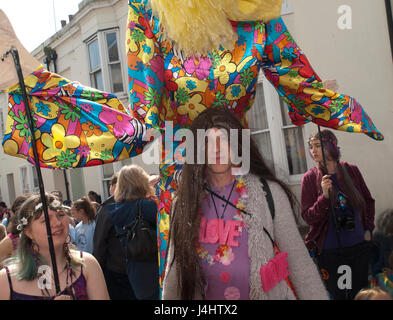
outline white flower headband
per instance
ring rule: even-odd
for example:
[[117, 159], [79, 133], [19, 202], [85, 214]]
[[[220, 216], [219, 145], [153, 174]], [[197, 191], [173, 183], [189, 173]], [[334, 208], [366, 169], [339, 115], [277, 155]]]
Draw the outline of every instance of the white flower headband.
[[[35, 210], [31, 213], [25, 217], [19, 219], [19, 224], [18, 222], [17, 229], [18, 231], [22, 231], [24, 228], [24, 227], [28, 225], [30, 218], [34, 216], [35, 214], [40, 212], [43, 210], [43, 206], [42, 201], [35, 206]], [[55, 211], [59, 209], [62, 209], [63, 207], [60, 201], [56, 199], [55, 199], [49, 204], [48, 208]]]

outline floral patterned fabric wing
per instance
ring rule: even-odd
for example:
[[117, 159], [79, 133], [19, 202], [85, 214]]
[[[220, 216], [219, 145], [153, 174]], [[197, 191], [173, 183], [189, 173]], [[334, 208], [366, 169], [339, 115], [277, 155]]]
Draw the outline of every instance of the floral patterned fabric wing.
[[321, 80], [312, 68], [307, 58], [295, 42], [284, 23], [281, 17], [270, 21], [265, 25], [266, 31], [266, 45], [263, 58], [263, 69], [267, 78], [274, 86], [279, 94], [288, 105], [289, 116], [294, 124], [299, 126], [311, 121], [321, 126], [349, 132], [360, 132], [365, 134], [376, 140], [383, 140], [383, 135], [378, 131], [370, 118], [357, 101], [352, 97], [337, 93], [324, 88]]
[[[296, 45], [281, 19], [273, 20], [269, 23], [247, 21], [243, 22], [230, 21], [238, 37], [233, 51], [221, 49], [214, 51], [203, 57], [191, 57], [185, 58], [182, 52], [176, 50], [163, 38], [162, 27], [147, 5], [148, 0], [129, 0], [129, 11], [127, 33], [127, 55], [131, 114], [147, 126], [156, 128], [167, 136], [175, 136], [179, 129], [189, 128], [193, 120], [205, 109], [214, 106], [225, 106], [237, 116], [247, 128], [247, 112], [251, 107], [255, 98], [259, 71], [262, 67], [267, 78], [271, 81], [281, 97], [288, 103], [290, 117], [295, 125], [302, 125], [309, 121], [334, 129], [358, 132], [363, 132], [376, 139], [383, 139], [359, 104], [352, 98], [324, 89], [320, 80], [311, 67], [303, 53]], [[162, 144], [162, 152], [171, 155], [162, 159], [160, 165], [160, 180], [157, 186], [158, 205], [157, 230], [159, 253], [159, 265], [160, 285], [163, 280], [168, 239], [171, 202], [177, 188], [177, 178], [183, 164], [175, 159], [178, 154], [183, 155], [176, 140], [166, 145], [164, 140]]]
[[[37, 71], [25, 78], [25, 83], [34, 124], [40, 166], [48, 168], [72, 168], [99, 165], [125, 159], [142, 152], [145, 143], [142, 138], [146, 130], [145, 126], [131, 116], [116, 96], [83, 86], [76, 82], [71, 82], [40, 67]], [[8, 90], [9, 97], [7, 125], [3, 141], [4, 152], [10, 155], [24, 158], [33, 164], [35, 163], [31, 141], [30, 131], [20, 87], [16, 85]]]

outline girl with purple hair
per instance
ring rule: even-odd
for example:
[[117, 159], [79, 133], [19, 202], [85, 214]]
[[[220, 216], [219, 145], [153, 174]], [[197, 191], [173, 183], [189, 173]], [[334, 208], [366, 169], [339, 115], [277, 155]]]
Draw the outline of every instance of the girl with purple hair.
[[[303, 218], [310, 227], [305, 239], [306, 245], [310, 251], [311, 255], [315, 257], [328, 290], [334, 299], [353, 299], [357, 292], [368, 285], [368, 243], [371, 239], [371, 234], [374, 228], [375, 203], [357, 166], [344, 161], [340, 161], [340, 150], [338, 146], [336, 137], [330, 130], [323, 130], [319, 133], [312, 134], [308, 142], [311, 156], [318, 165], [306, 172], [302, 180], [301, 193], [301, 213]], [[345, 290], [337, 284], [341, 274], [337, 267], [348, 264], [339, 262], [348, 259], [356, 255], [361, 256], [351, 268], [351, 285]], [[322, 146], [325, 154], [325, 163], [323, 158]]]

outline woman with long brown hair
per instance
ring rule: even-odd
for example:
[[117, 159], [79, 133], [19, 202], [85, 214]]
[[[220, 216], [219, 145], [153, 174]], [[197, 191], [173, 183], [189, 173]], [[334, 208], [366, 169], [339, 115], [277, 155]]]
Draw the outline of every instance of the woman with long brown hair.
[[[250, 149], [242, 148], [244, 141], [243, 135], [239, 134], [243, 128], [237, 117], [224, 107], [214, 107], [204, 111], [194, 120], [191, 129], [195, 138], [199, 129], [208, 130], [208, 143], [202, 145], [194, 143], [194, 156], [199, 151], [206, 152], [207, 164], [192, 163], [187, 160], [183, 167], [177, 196], [172, 209], [172, 219], [167, 264], [163, 287], [163, 299], [296, 299], [327, 299], [327, 295], [315, 266], [310, 258], [298, 231], [293, 214], [294, 198], [288, 187], [275, 176], [265, 163], [252, 139]], [[239, 172], [235, 174], [233, 161], [235, 152], [242, 160], [242, 165], [251, 160], [249, 174]], [[232, 129], [238, 130], [237, 151], [228, 138]], [[265, 191], [271, 198], [265, 198]], [[213, 137], [213, 145], [209, 144]]]
[[[371, 240], [371, 233], [374, 227], [375, 203], [357, 166], [340, 160], [341, 155], [336, 136], [330, 130], [323, 130], [319, 133], [315, 133], [310, 136], [309, 143], [310, 153], [317, 166], [309, 170], [303, 177], [301, 192], [301, 209], [303, 219], [309, 224], [310, 228], [305, 240], [308, 248], [312, 254], [316, 257], [329, 291], [334, 299], [353, 299], [357, 292], [368, 284], [368, 271], [367, 244], [364, 240]], [[343, 249], [349, 254], [343, 253], [344, 256], [359, 254], [359, 259], [351, 266], [352, 278], [352, 288], [351, 292], [339, 289], [336, 281], [339, 276], [337, 266], [329, 266], [337, 260], [336, 249]], [[326, 168], [323, 160], [322, 146], [325, 154]], [[334, 213], [331, 210], [331, 199], [333, 206]]]

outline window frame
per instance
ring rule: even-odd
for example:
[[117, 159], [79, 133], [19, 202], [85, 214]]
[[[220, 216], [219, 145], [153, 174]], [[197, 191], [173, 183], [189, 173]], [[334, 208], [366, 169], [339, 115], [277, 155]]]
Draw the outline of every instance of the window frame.
[[[252, 135], [262, 132], [270, 131], [270, 136], [275, 173], [276, 173], [277, 177], [290, 185], [299, 185], [305, 172], [303, 173], [291, 175], [289, 171], [288, 159], [287, 158], [284, 131], [284, 129], [298, 127], [295, 125], [284, 125], [281, 112], [280, 98], [274, 87], [266, 78], [261, 70], [258, 77], [257, 86], [262, 85], [264, 94], [263, 96], [265, 100], [266, 114], [269, 129], [252, 131]], [[306, 137], [309, 135], [310, 129], [305, 126], [300, 126], [303, 138], [303, 142], [305, 150], [306, 170], [312, 167], [312, 161], [307, 155], [308, 146]]]
[[[101, 179], [99, 180], [101, 181], [100, 185], [100, 189], [102, 197], [102, 202], [110, 196], [109, 191], [111, 178], [112, 176], [114, 173], [118, 171], [116, 167], [114, 165], [118, 163], [116, 162], [114, 163], [107, 163], [100, 166]], [[108, 165], [112, 165], [113, 174], [111, 176], [111, 177], [105, 177], [104, 168], [104, 166], [110, 166]]]
[[[123, 73], [124, 73], [123, 66], [121, 62], [122, 61], [121, 57], [120, 42], [119, 32], [118, 28], [113, 28], [115, 29], [111, 29], [103, 31], [103, 40], [105, 49], [102, 55], [103, 56], [105, 56], [106, 65], [108, 74], [108, 79], [110, 91], [107, 91], [116, 94], [124, 94], [125, 92], [125, 85]], [[110, 34], [115, 32], [119, 59], [115, 62], [111, 62], [109, 58], [109, 48], [107, 44], [107, 34]], [[111, 65], [116, 65], [114, 64], [118, 64], [120, 65], [120, 69], [123, 89], [122, 91], [115, 91], [114, 88], [113, 80], [111, 72]]]
[[[31, 194], [40, 192], [39, 191], [39, 187], [38, 180], [37, 178], [37, 185], [34, 184], [34, 174], [33, 170], [36, 169], [30, 164], [26, 164], [18, 167], [19, 171], [20, 186], [21, 186], [22, 194], [27, 193], [31, 193]], [[24, 185], [22, 170], [26, 169], [27, 188], [25, 190], [25, 183]]]
[[[103, 88], [102, 88], [105, 92], [105, 84], [104, 75], [103, 64], [103, 60], [101, 52], [100, 39], [99, 33], [95, 35], [90, 39], [86, 43], [86, 47], [88, 60], [89, 76], [90, 82], [90, 86], [99, 90], [95, 85], [92, 80], [96, 72], [101, 71], [102, 83]], [[89, 47], [93, 42], [97, 41], [99, 58], [100, 63], [100, 67], [93, 70], [91, 70], [91, 64]]]
[[[85, 40], [88, 64], [88, 67], [91, 87], [94, 87], [92, 81], [92, 74], [101, 69], [102, 78], [103, 92], [109, 92], [115, 94], [119, 98], [123, 98], [127, 97], [127, 87], [123, 64], [122, 61], [124, 61], [122, 53], [121, 46], [119, 31], [119, 26], [110, 28], [99, 30]], [[106, 34], [115, 33], [116, 37], [118, 52], [119, 60], [115, 62], [110, 62], [109, 59], [108, 47], [106, 38]], [[95, 41], [96, 39], [98, 44], [98, 49], [100, 57], [100, 68], [92, 71], [90, 69], [90, 62], [89, 45]], [[120, 68], [123, 91], [114, 91], [114, 89], [110, 65], [113, 64], [120, 64]]]

